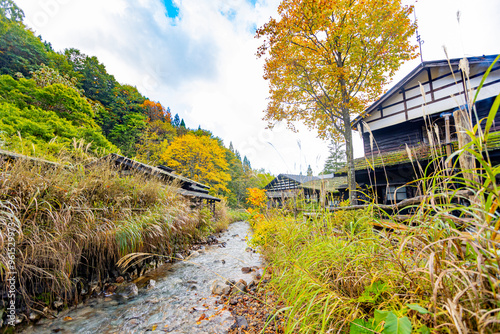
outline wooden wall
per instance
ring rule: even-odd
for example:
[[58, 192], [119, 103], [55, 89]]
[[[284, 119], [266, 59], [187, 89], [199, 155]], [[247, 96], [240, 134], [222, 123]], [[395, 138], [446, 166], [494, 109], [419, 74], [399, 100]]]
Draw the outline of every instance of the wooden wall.
[[[423, 129], [425, 125], [423, 118], [418, 120], [408, 121], [403, 123], [372, 131], [375, 140], [373, 144], [373, 154], [392, 152], [405, 149], [405, 143], [410, 147], [418, 146], [427, 141]], [[487, 118], [494, 99], [493, 97], [476, 102], [476, 110], [479, 119]], [[365, 157], [371, 155], [370, 136], [369, 132], [365, 130], [363, 136]], [[492, 127], [492, 131], [500, 131], [500, 112], [495, 116], [495, 121]], [[439, 113], [428, 117], [431, 123], [440, 121]], [[454, 130], [454, 122], [452, 117], [450, 121], [452, 133]], [[476, 124], [475, 118], [473, 115], [473, 123]], [[486, 122], [482, 121], [483, 129]], [[452, 134], [452, 140], [455, 138]]]

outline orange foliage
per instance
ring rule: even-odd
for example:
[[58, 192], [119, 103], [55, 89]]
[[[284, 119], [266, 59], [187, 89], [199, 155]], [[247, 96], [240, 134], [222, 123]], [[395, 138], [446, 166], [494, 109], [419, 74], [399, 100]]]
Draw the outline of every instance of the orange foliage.
[[149, 101], [151, 100], [146, 100], [141, 106], [144, 110], [150, 122], [153, 122], [159, 120], [169, 123], [171, 123], [171, 114], [169, 110], [164, 108], [159, 102]]

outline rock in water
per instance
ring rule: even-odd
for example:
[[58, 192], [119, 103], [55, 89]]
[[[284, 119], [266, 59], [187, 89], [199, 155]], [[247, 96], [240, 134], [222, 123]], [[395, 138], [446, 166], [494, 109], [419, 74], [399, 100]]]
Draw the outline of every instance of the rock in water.
[[129, 283], [131, 284], [125, 284], [120, 286], [116, 289], [115, 293], [127, 298], [131, 298], [137, 296], [138, 294], [138, 287], [133, 283]]
[[246, 274], [251, 272], [252, 269], [249, 267], [242, 267], [241, 269], [242, 273]]
[[211, 287], [211, 290], [212, 294], [219, 295], [227, 295], [230, 293], [231, 289], [231, 287], [227, 285], [223, 282], [217, 280], [215, 281], [214, 281]]
[[148, 291], [150, 289], [153, 289], [156, 285], [156, 281], [152, 279], [150, 279], [148, 284], [147, 287]]
[[263, 274], [263, 270], [262, 269], [258, 269], [252, 276], [253, 276], [253, 279], [258, 280], [260, 280], [261, 279]]
[[241, 279], [235, 284], [235, 288], [239, 290], [241, 292], [246, 292], [247, 288], [247, 283], [242, 279]]

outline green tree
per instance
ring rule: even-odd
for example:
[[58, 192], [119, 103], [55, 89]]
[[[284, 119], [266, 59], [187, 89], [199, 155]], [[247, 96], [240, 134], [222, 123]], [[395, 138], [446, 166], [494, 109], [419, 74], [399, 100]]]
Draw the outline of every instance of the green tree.
[[172, 122], [172, 125], [175, 127], [179, 127], [180, 125], [180, 119], [178, 114], [176, 114]]
[[[22, 22], [18, 20], [22, 12], [17, 12], [16, 9], [2, 8], [5, 3], [11, 3], [11, 1], [2, 1], [0, 5], [0, 74], [7, 74], [14, 76], [19, 73], [28, 78], [31, 71], [36, 70], [40, 65], [48, 60], [45, 46], [38, 37], [35, 36], [32, 31], [27, 30]], [[7, 18], [12, 16], [13, 20]]]
[[11, 0], [1, 0], [0, 3], [0, 16], [14, 22], [22, 22], [25, 16], [23, 11]]
[[257, 37], [265, 39], [258, 51], [259, 56], [268, 55], [265, 61], [264, 78], [269, 80], [270, 98], [265, 117], [270, 123], [285, 120], [292, 129], [294, 121], [301, 121], [307, 126], [318, 130], [320, 137], [338, 140], [346, 143], [346, 159], [349, 165], [348, 173], [351, 204], [356, 202], [356, 186], [354, 170], [351, 118], [361, 112], [369, 101], [373, 100], [382, 93], [384, 84], [392, 77], [403, 61], [416, 57], [415, 47], [411, 45], [410, 38], [414, 33], [416, 26], [411, 23], [409, 16], [413, 8], [401, 5], [401, 0], [282, 0], [278, 9], [279, 19], [272, 19], [257, 31]]
[[307, 174], [307, 176], [313, 176], [313, 171], [310, 165], [308, 165]]
[[325, 162], [324, 168], [323, 169], [322, 174], [328, 174], [335, 173], [341, 168], [345, 167], [345, 150], [343, 149], [343, 145], [333, 140], [329, 146], [329, 155]]

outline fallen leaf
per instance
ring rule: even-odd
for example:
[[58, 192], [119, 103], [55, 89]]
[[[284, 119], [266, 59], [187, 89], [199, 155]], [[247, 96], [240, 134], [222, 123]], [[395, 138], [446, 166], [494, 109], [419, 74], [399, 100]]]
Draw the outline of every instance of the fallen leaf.
[[157, 327], [157, 325], [153, 325], [152, 330], [153, 331], [155, 331]]
[[69, 316], [67, 316], [62, 319], [65, 321], [69, 321], [74, 320]]

